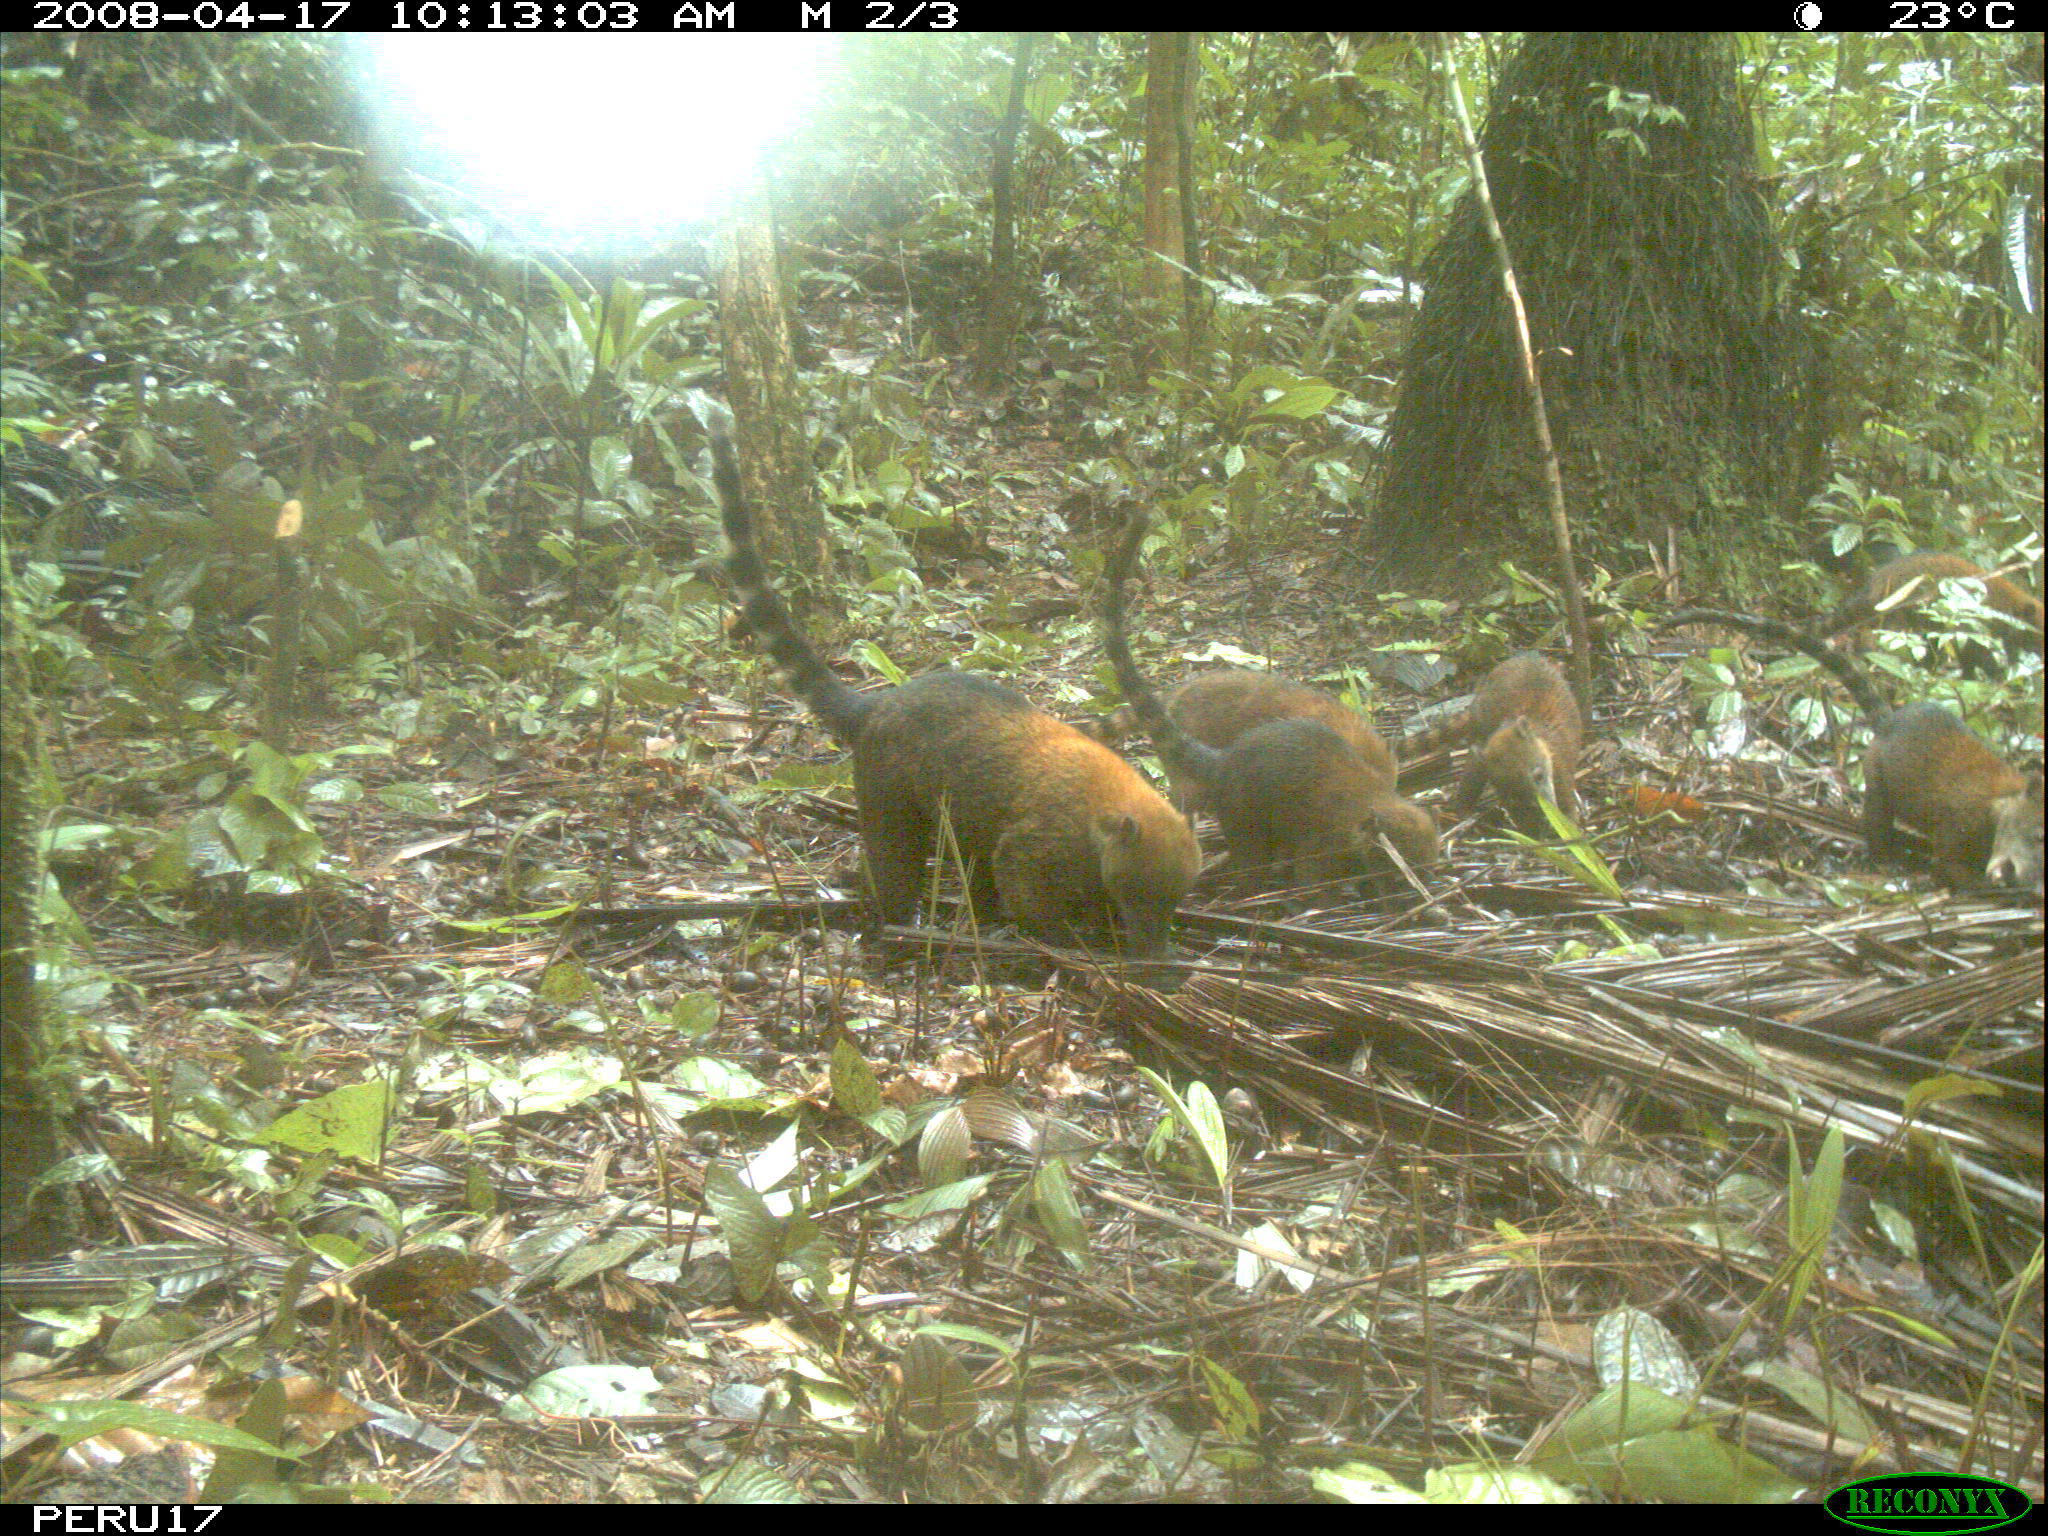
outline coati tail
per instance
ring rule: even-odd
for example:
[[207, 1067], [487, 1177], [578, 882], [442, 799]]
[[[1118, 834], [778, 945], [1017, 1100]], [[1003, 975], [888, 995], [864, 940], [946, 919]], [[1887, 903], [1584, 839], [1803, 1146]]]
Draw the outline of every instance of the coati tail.
[[1825, 645], [1820, 639], [1776, 620], [1711, 608], [1687, 608], [1671, 614], [1658, 628], [1660, 632], [1690, 623], [1714, 623], [1742, 630], [1795, 649], [1812, 658], [1842, 683], [1872, 723], [1886, 714], [1889, 708], [1874, 686], [1848, 656]]
[[1399, 737], [1396, 744], [1401, 762], [1408, 762], [1441, 749], [1462, 744], [1472, 733], [1472, 719], [1470, 703], [1452, 709], [1431, 723]]
[[1142, 511], [1132, 513], [1125, 532], [1108, 563], [1103, 611], [1105, 643], [1119, 686], [1171, 774], [1209, 790], [1216, 786], [1224, 754], [1187, 735], [1174, 720], [1162, 701], [1139, 671], [1126, 641], [1124, 591], [1149, 528], [1149, 520]]
[[2031, 644], [2039, 650], [2044, 611], [2042, 601], [2018, 584], [1956, 555], [1927, 551], [1892, 558], [1872, 571], [1861, 590], [1850, 597], [1828, 621], [1824, 634], [1833, 636], [1871, 624], [1894, 628], [1912, 622], [1906, 618], [1948, 580], [1968, 580], [1980, 583], [1984, 605], [2016, 622], [2021, 631], [2032, 631]]
[[837, 740], [852, 746], [873, 706], [845, 685], [802, 633], [771, 582], [754, 538], [752, 515], [745, 498], [735, 452], [730, 438], [719, 432], [711, 440], [714, 480], [721, 506], [722, 521], [729, 545], [727, 565], [746, 623], [790, 679], [793, 688]]

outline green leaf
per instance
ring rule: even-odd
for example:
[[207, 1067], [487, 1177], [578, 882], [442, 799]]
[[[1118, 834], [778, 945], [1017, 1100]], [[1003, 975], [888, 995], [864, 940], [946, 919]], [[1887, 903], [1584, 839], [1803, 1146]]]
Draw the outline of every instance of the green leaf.
[[1042, 1163], [1035, 1173], [1032, 1188], [1033, 1207], [1041, 1223], [1056, 1245], [1078, 1266], [1085, 1267], [1088, 1259], [1088, 1233], [1064, 1162], [1055, 1159]]
[[1839, 1208], [1844, 1164], [1844, 1140], [1840, 1126], [1831, 1123], [1823, 1139], [1810, 1176], [1801, 1176], [1796, 1138], [1786, 1129], [1789, 1165], [1787, 1216], [1788, 1247], [1794, 1261], [1786, 1286], [1786, 1316], [1789, 1322], [1808, 1294], [1826, 1249]]
[[161, 1438], [242, 1450], [273, 1458], [296, 1459], [297, 1454], [239, 1428], [127, 1401], [80, 1400], [21, 1404], [36, 1428], [50, 1433], [64, 1450], [83, 1440], [118, 1429], [133, 1429]]
[[977, 1392], [969, 1375], [943, 1339], [927, 1331], [920, 1331], [908, 1342], [899, 1361], [905, 1419], [917, 1429], [934, 1434], [965, 1429], [973, 1424], [977, 1415]]
[[1329, 385], [1304, 383], [1284, 390], [1280, 395], [1264, 403], [1254, 414], [1255, 418], [1274, 417], [1305, 419], [1321, 415], [1339, 396], [1339, 391]]
[[1219, 1103], [1206, 1084], [1198, 1080], [1190, 1083], [1185, 1098], [1185, 1107], [1190, 1130], [1207, 1159], [1218, 1189], [1225, 1187], [1228, 1181], [1230, 1159], [1227, 1133]]
[[[223, 1447], [200, 1492], [200, 1503], [224, 1502], [239, 1497], [253, 1484], [273, 1482], [277, 1477], [276, 1456], [246, 1447]], [[283, 1381], [273, 1377], [258, 1383], [236, 1427], [271, 1445], [284, 1439], [285, 1393]]]
[[[1201, 1082], [1191, 1083], [1188, 1100], [1184, 1100], [1158, 1073], [1141, 1065], [1137, 1069], [1155, 1089], [1166, 1103], [1173, 1117], [1202, 1152], [1207, 1167], [1219, 1190], [1226, 1186], [1229, 1167], [1228, 1141], [1219, 1106], [1211, 1091]], [[1202, 1104], [1199, 1110], [1193, 1105], [1198, 1096]]]
[[1413, 1491], [1376, 1466], [1354, 1461], [1327, 1468], [1310, 1471], [1310, 1483], [1315, 1492], [1351, 1504], [1418, 1504], [1426, 1502], [1424, 1496]]
[[1956, 1098], [1977, 1095], [1996, 1096], [1999, 1090], [1988, 1084], [1951, 1074], [1942, 1074], [1917, 1082], [1910, 1087], [1903, 1101], [1904, 1116], [1910, 1120], [1916, 1118], [1924, 1108]]
[[844, 1114], [857, 1119], [865, 1119], [883, 1106], [881, 1086], [872, 1069], [849, 1038], [842, 1032], [833, 1048], [829, 1071], [834, 1106]]
[[779, 1504], [801, 1504], [805, 1502], [800, 1489], [788, 1480], [751, 1459], [743, 1459], [735, 1463], [704, 1496], [703, 1503], [760, 1505]]
[[[716, 1028], [721, 1017], [721, 1005], [717, 995], [709, 992], [689, 993], [678, 999], [669, 1011], [668, 1024], [685, 1037], [694, 1037], [708, 1033]], [[758, 1081], [750, 1078], [756, 1091], [760, 1086]]]
[[909, 1122], [906, 1112], [899, 1106], [884, 1103], [871, 1113], [860, 1118], [865, 1125], [892, 1148], [898, 1145], [908, 1136]]
[[996, 1177], [992, 1172], [971, 1176], [908, 1196], [883, 1207], [886, 1215], [907, 1222], [916, 1221], [932, 1215], [965, 1208], [981, 1196]]
[[48, 827], [42, 834], [42, 848], [45, 855], [58, 854], [99, 846], [117, 836], [120, 829], [105, 823], [73, 822], [58, 826]]
[[867, 667], [878, 672], [892, 684], [899, 686], [908, 680], [908, 675], [899, 667], [872, 641], [862, 640], [854, 643], [849, 649], [849, 653]]
[[1539, 797], [1539, 804], [1556, 837], [1565, 846], [1553, 847], [1513, 829], [1506, 830], [1508, 837], [1563, 873], [1574, 876], [1594, 891], [1617, 901], [1626, 900], [1626, 895], [1612, 869], [1593, 844], [1551, 800]]
[[1848, 1389], [1801, 1367], [1786, 1358], [1752, 1364], [1742, 1374], [1773, 1388], [1795, 1403], [1825, 1429], [1859, 1441], [1876, 1441], [1883, 1432], [1882, 1426], [1865, 1413], [1859, 1402]]
[[728, 1164], [713, 1162], [704, 1173], [704, 1197], [724, 1235], [737, 1286], [743, 1299], [751, 1303], [761, 1298], [771, 1285], [781, 1253], [781, 1222], [769, 1210], [761, 1195], [742, 1181], [739, 1173]]
[[439, 815], [439, 803], [429, 787], [417, 783], [402, 783], [382, 786], [372, 792], [372, 797], [386, 808], [400, 813], [427, 817]]
[[1696, 1425], [1688, 1429], [1645, 1436], [1620, 1446], [1614, 1458], [1614, 1473], [1596, 1485], [1641, 1500], [1691, 1504], [1741, 1504], [1788, 1503], [1800, 1496], [1802, 1484], [1759, 1456], [1729, 1442], [1707, 1425]]
[[[184, 827], [185, 864], [188, 869], [202, 875], [216, 876], [243, 873], [249, 866], [222, 825], [220, 809], [207, 809], [196, 814]], [[184, 881], [165, 881], [166, 888], [177, 888]]]
[[1260, 1409], [1255, 1399], [1239, 1378], [1206, 1356], [1196, 1355], [1195, 1362], [1201, 1373], [1211, 1409], [1224, 1434], [1235, 1441], [1249, 1441], [1257, 1435], [1261, 1419]]
[[385, 1130], [394, 1101], [389, 1084], [381, 1079], [342, 1087], [289, 1111], [251, 1139], [281, 1146], [307, 1153], [330, 1153], [375, 1166], [381, 1161], [385, 1144]]
[[919, 1333], [956, 1340], [990, 1350], [1006, 1360], [1015, 1360], [1018, 1349], [1017, 1343], [984, 1329], [968, 1324], [941, 1322], [928, 1323], [920, 1327]]
[[703, 1096], [706, 1108], [714, 1108], [724, 1104], [766, 1104], [770, 1094], [769, 1087], [743, 1067], [712, 1057], [691, 1057], [679, 1062], [669, 1075], [668, 1081], [678, 1089]]
[[935, 1188], [953, 1184], [964, 1175], [973, 1139], [961, 1105], [948, 1105], [927, 1119], [921, 1133], [918, 1151], [919, 1178], [929, 1187]]
[[569, 1366], [546, 1373], [504, 1404], [503, 1413], [508, 1420], [529, 1421], [544, 1418], [601, 1418], [640, 1416], [655, 1413], [663, 1387], [651, 1369], [618, 1365]]
[[578, 910], [577, 903], [550, 908], [533, 910], [497, 918], [473, 920], [440, 919], [447, 926], [461, 931], [483, 933], [517, 932], [547, 926]]
[[1496, 1463], [1460, 1463], [1430, 1470], [1424, 1476], [1425, 1500], [1431, 1504], [1486, 1505], [1576, 1504], [1582, 1502], [1569, 1488], [1530, 1468]]
[[586, 970], [575, 961], [559, 961], [545, 969], [537, 989], [537, 995], [544, 1001], [565, 1005], [584, 1001], [598, 994], [597, 989]]

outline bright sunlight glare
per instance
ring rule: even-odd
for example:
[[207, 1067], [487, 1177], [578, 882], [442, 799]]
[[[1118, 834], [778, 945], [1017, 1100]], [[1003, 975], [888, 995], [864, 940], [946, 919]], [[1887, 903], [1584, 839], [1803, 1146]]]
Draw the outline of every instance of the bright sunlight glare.
[[447, 212], [487, 219], [518, 243], [570, 253], [623, 257], [674, 241], [686, 228], [723, 212], [755, 174], [764, 150], [799, 122], [814, 97], [831, 42], [824, 37], [783, 34], [743, 34], [711, 37], [581, 36], [364, 36], [353, 39], [352, 76], [383, 147], [431, 185], [456, 195]]

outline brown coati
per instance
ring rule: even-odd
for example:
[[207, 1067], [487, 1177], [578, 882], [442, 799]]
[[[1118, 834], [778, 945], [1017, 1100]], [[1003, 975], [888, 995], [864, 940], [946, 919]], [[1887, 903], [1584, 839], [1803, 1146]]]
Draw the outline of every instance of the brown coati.
[[1227, 749], [1247, 732], [1272, 721], [1296, 719], [1319, 721], [1352, 746], [1373, 770], [1392, 784], [1397, 766], [1388, 745], [1360, 714], [1323, 691], [1265, 671], [1227, 669], [1200, 674], [1176, 686], [1165, 695], [1165, 707], [1175, 722], [1187, 735], [1214, 748]]
[[[1276, 866], [1284, 876], [1304, 885], [1361, 874], [1377, 833], [1384, 832], [1411, 867], [1428, 866], [1440, 856], [1435, 824], [1427, 811], [1395, 794], [1393, 756], [1358, 716], [1313, 690], [1250, 672], [1225, 673], [1220, 687], [1198, 678], [1175, 696], [1194, 699], [1196, 724], [1171, 713], [1137, 670], [1124, 633], [1123, 592], [1149, 524], [1141, 514], [1132, 518], [1106, 572], [1105, 640], [1120, 687], [1155, 746], [1178, 792], [1198, 802], [1221, 823], [1234, 867], [1242, 873]], [[1331, 710], [1349, 718], [1341, 732], [1326, 718]]]
[[2012, 769], [1945, 707], [1929, 701], [1890, 710], [1851, 658], [1791, 626], [1754, 616], [1694, 607], [1674, 613], [1660, 628], [1704, 621], [1737, 628], [1793, 648], [1813, 658], [1842, 682], [1869, 720], [1874, 736], [1865, 760], [1864, 834], [1872, 856], [1883, 857], [1899, 851], [1898, 823], [1911, 824], [1927, 837], [1936, 871], [1953, 885], [1966, 886], [1986, 881], [2031, 886], [2041, 877], [2044, 816], [2043, 774], [2037, 770], [2024, 775]]
[[865, 696], [848, 689], [801, 633], [768, 579], [757, 549], [730, 441], [713, 437], [713, 464], [730, 550], [728, 566], [746, 621], [826, 728], [851, 750], [865, 862], [875, 910], [882, 923], [909, 922], [943, 823], [948, 823], [968, 873], [970, 895], [986, 920], [997, 910], [1027, 931], [1056, 944], [1115, 933], [1130, 954], [1155, 954], [1164, 948], [1171, 914], [1200, 871], [1200, 851], [1187, 821], [1117, 754], [1038, 709], [1016, 691], [981, 676], [947, 669]]
[[[1363, 716], [1322, 690], [1261, 670], [1232, 668], [1202, 673], [1175, 686], [1163, 696], [1165, 709], [1182, 731], [1208, 746], [1225, 750], [1249, 730], [1276, 719], [1320, 720], [1351, 744], [1375, 771], [1385, 773], [1390, 783], [1398, 768], [1391, 749]], [[1094, 720], [1076, 726], [1112, 747], [1143, 728], [1134, 709], [1126, 705]], [[1176, 802], [1186, 809], [1201, 809], [1199, 785], [1178, 781], [1173, 785]]]
[[[1938, 592], [1940, 581], [1965, 577], [1982, 582], [1985, 605], [2020, 622], [2029, 632], [2024, 641], [2036, 651], [2041, 650], [2045, 608], [2041, 600], [2006, 578], [1992, 575], [1967, 559], [1946, 553], [1920, 552], [1893, 559], [1877, 567], [1866, 580], [1863, 591], [1851, 599], [1829, 619], [1823, 633], [1828, 637], [1872, 626], [1906, 627], [1905, 616]], [[1915, 589], [1891, 607], [1880, 607], [1913, 583]]]
[[1473, 748], [1451, 802], [1458, 817], [1469, 815], [1490, 786], [1514, 823], [1528, 835], [1548, 838], [1554, 833], [1538, 802], [1547, 797], [1575, 824], [1580, 815], [1574, 782], [1582, 739], [1578, 702], [1558, 667], [1536, 653], [1523, 651], [1493, 667], [1462, 714], [1403, 740], [1401, 749], [1411, 757], [1448, 742], [1469, 741]]

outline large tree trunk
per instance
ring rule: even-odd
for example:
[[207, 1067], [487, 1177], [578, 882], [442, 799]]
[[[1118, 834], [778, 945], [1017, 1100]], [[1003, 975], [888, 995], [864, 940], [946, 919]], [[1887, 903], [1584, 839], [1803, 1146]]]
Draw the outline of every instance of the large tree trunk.
[[46, 1255], [67, 1246], [76, 1220], [75, 1198], [69, 1185], [36, 1193], [37, 1180], [58, 1162], [61, 1152], [59, 1103], [46, 1069], [51, 1050], [35, 984], [37, 917], [43, 873], [40, 849], [45, 771], [26, 654], [26, 638], [4, 549], [0, 549], [0, 708], [0, 1257], [11, 1261]]
[[[1531, 35], [1502, 72], [1481, 142], [1494, 199], [1524, 293], [1573, 517], [1594, 550], [1688, 533], [1701, 545], [1767, 508], [1779, 478], [1785, 438], [1774, 319], [1778, 259], [1755, 173], [1752, 130], [1739, 101], [1732, 44], [1707, 35]], [[1544, 566], [1542, 479], [1499, 275], [1478, 210], [1468, 196], [1424, 268], [1425, 297], [1406, 360], [1377, 524], [1379, 548], [1399, 577], [1426, 587], [1489, 582], [1496, 558]]]

